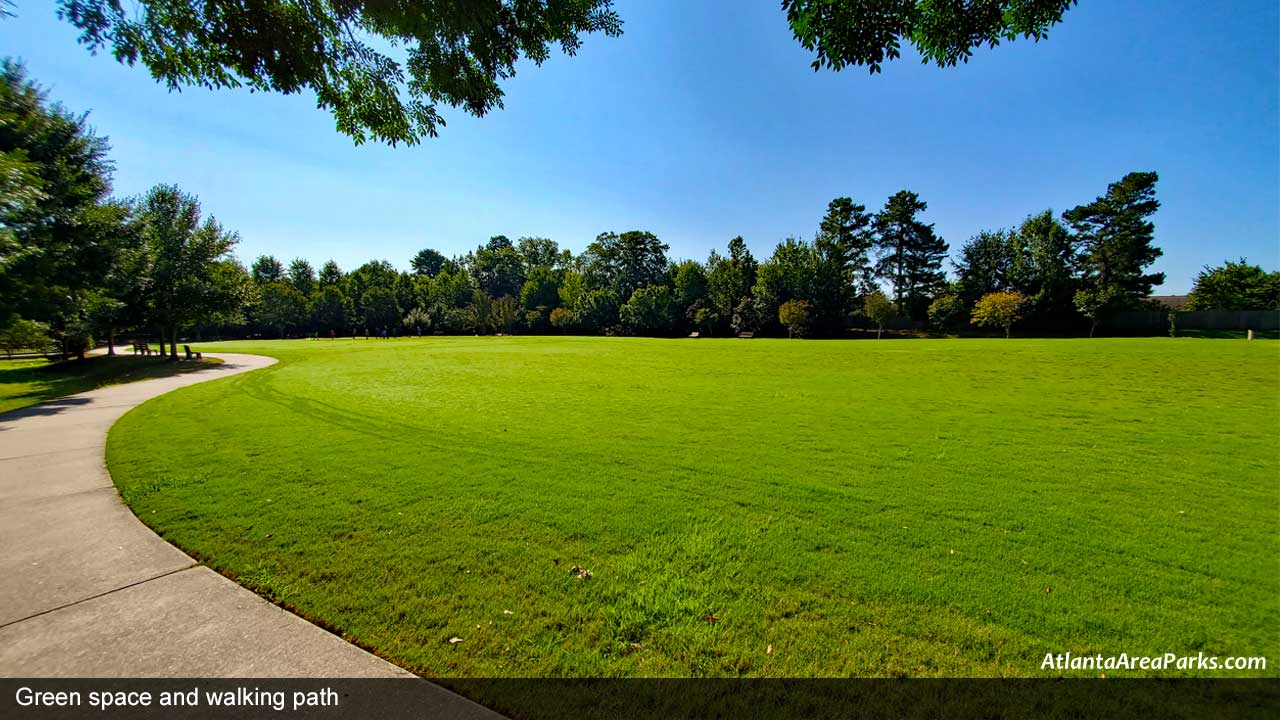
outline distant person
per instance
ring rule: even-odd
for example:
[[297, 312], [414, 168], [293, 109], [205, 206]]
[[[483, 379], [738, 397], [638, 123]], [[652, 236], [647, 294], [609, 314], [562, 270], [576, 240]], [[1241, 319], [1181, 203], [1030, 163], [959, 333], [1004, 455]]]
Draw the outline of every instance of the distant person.
[[331, 328], [330, 335], [330, 339], [332, 340], [336, 339], [336, 335], [334, 330], [332, 329]]

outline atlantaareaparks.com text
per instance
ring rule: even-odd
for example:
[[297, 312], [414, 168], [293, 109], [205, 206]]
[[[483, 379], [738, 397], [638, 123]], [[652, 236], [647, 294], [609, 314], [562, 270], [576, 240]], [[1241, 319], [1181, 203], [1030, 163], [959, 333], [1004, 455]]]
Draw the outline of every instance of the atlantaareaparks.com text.
[[1076, 655], [1069, 652], [1061, 654], [1046, 653], [1041, 665], [1041, 670], [1203, 670], [1207, 671], [1226, 670], [1266, 670], [1266, 657], [1226, 657], [1208, 656], [1203, 653], [1194, 656], [1169, 653], [1153, 656], [1132, 656], [1124, 653], [1115, 656], [1091, 655]]

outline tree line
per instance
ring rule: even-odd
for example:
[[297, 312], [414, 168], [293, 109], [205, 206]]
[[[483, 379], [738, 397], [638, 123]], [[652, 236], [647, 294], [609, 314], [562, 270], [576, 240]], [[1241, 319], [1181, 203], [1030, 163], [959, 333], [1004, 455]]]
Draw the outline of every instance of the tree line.
[[1113, 312], [1140, 307], [1164, 275], [1146, 271], [1161, 253], [1154, 245], [1155, 173], [1138, 172], [1110, 185], [1104, 195], [1057, 216], [1046, 209], [1013, 229], [982, 232], [963, 245], [954, 264], [956, 279], [948, 282], [944, 265], [950, 247], [923, 218], [928, 206], [916, 193], [903, 189], [874, 211], [846, 196], [831, 200], [812, 239], [786, 238], [767, 259], [757, 260], [739, 235], [701, 261], [670, 259], [667, 245], [650, 231], [603, 232], [577, 256], [548, 238], [495, 236], [467, 254], [450, 258], [432, 248], [423, 249], [411, 261], [412, 272], [399, 272], [386, 260], [373, 261], [345, 274], [330, 260], [317, 275], [308, 261], [296, 258], [288, 267], [271, 255], [257, 258], [250, 273], [262, 300], [246, 313], [261, 334], [370, 332], [376, 334], [549, 332], [673, 336], [696, 332], [707, 337], [751, 333], [838, 338], [853, 328], [882, 328], [896, 319], [954, 332], [973, 324], [1009, 330], [1018, 321], [1039, 331], [1078, 332]]
[[[924, 218], [929, 205], [911, 190], [899, 191], [874, 210], [845, 196], [831, 200], [811, 239], [784, 238], [765, 259], [756, 259], [740, 235], [702, 261], [672, 259], [667, 245], [649, 231], [604, 232], [577, 255], [548, 238], [495, 236], [466, 254], [450, 257], [430, 247], [415, 254], [406, 272], [381, 259], [345, 271], [330, 259], [317, 269], [307, 260], [258, 257], [248, 268], [233, 255], [240, 237], [204, 212], [196, 198], [171, 185], [159, 185], [138, 198], [112, 198], [107, 144], [80, 116], [50, 101], [16, 62], [5, 60], [0, 67], [0, 342], [7, 348], [37, 348], [50, 339], [67, 355], [83, 353], [95, 337], [109, 340], [125, 329], [160, 338], [173, 358], [180, 335], [211, 336], [396, 335], [432, 333], [551, 333], [724, 336], [743, 333], [819, 337], [842, 337], [852, 328], [883, 328], [899, 320], [952, 333], [976, 324], [1010, 333], [1015, 324], [1033, 332], [1084, 333], [1113, 311], [1141, 308], [1164, 275], [1148, 271], [1161, 252], [1154, 242], [1155, 172], [1131, 172], [1093, 200], [1058, 215], [1046, 209], [1010, 229], [983, 231], [962, 245], [953, 262], [954, 280], [945, 271], [950, 246]], [[1276, 277], [1242, 261], [1201, 273], [1192, 304], [1257, 304], [1276, 307]]]

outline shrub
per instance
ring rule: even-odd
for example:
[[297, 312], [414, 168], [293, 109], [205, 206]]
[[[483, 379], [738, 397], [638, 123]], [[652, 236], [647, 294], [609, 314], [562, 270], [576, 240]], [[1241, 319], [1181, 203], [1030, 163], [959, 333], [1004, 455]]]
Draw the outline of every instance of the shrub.
[[563, 331], [566, 331], [574, 327], [578, 322], [576, 314], [572, 310], [563, 307], [559, 307], [552, 310], [549, 317], [551, 325]]
[[430, 330], [432, 323], [432, 319], [429, 313], [420, 308], [414, 308], [404, 317], [402, 322], [407, 334], [411, 332], [420, 335], [423, 330]]
[[934, 329], [944, 331], [956, 328], [963, 322], [966, 312], [966, 308], [962, 299], [957, 294], [945, 294], [935, 299], [928, 308], [928, 313], [930, 324]]
[[531, 333], [542, 333], [546, 331], [548, 327], [548, 314], [546, 306], [539, 306], [525, 313], [524, 319], [525, 325]]
[[51, 341], [48, 335], [48, 327], [42, 323], [19, 318], [7, 328], [0, 332], [0, 346], [8, 356], [19, 350], [28, 350], [44, 353], [50, 348]]
[[778, 312], [779, 320], [788, 330], [788, 337], [803, 336], [808, 326], [810, 319], [810, 306], [807, 302], [800, 300], [790, 300], [781, 305]]

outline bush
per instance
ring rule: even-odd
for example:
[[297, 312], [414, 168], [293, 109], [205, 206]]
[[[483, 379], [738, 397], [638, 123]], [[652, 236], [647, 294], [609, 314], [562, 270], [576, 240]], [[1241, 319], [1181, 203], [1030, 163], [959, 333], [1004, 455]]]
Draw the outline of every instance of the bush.
[[807, 302], [800, 300], [791, 300], [781, 305], [778, 312], [779, 320], [788, 329], [788, 337], [803, 336], [807, 330], [810, 319], [810, 306]]
[[10, 356], [16, 351], [22, 350], [46, 353], [52, 344], [48, 334], [48, 327], [42, 323], [19, 318], [7, 328], [0, 332], [0, 347]]
[[555, 327], [563, 331], [571, 329], [577, 324], [578, 320], [576, 314], [572, 310], [563, 307], [559, 307], [552, 310], [549, 317], [550, 324]]
[[758, 303], [751, 297], [744, 297], [735, 308], [731, 322], [732, 331], [736, 334], [747, 332], [757, 332], [763, 323], [760, 316]]
[[547, 331], [549, 325], [547, 308], [544, 306], [540, 306], [525, 313], [524, 320], [526, 326], [529, 331], [533, 333], [542, 333]]
[[406, 334], [414, 334], [421, 335], [423, 330], [430, 331], [432, 324], [432, 320], [431, 315], [421, 308], [414, 308], [404, 317], [402, 323], [405, 329]]
[[946, 294], [937, 298], [929, 305], [928, 312], [930, 326], [937, 330], [944, 331], [955, 329], [964, 321], [966, 310], [964, 302], [957, 294]]

